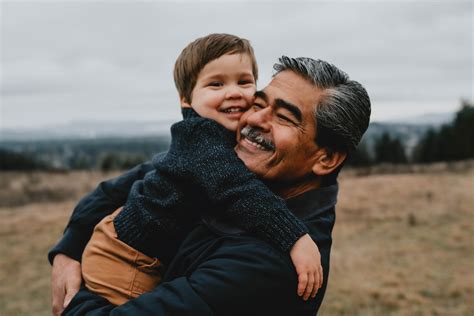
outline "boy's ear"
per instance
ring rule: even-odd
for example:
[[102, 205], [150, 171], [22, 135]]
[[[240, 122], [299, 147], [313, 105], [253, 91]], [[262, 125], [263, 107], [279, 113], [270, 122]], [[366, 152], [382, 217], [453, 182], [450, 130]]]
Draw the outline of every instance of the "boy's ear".
[[313, 173], [317, 176], [321, 176], [328, 175], [341, 165], [341, 163], [347, 158], [347, 153], [333, 151], [327, 148], [320, 148], [316, 154], [316, 158], [312, 168]]
[[183, 96], [181, 97], [180, 98], [180, 104], [182, 108], [191, 108], [191, 105], [187, 102], [185, 97]]

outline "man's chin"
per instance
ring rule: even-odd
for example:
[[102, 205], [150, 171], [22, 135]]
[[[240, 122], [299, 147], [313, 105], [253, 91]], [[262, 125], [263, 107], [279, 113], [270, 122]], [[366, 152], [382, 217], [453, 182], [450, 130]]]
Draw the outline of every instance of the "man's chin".
[[258, 175], [261, 173], [260, 170], [263, 165], [265, 165], [265, 161], [273, 154], [269, 151], [256, 149], [248, 146], [243, 145], [241, 139], [234, 149], [237, 155], [244, 163], [249, 170]]
[[242, 150], [243, 149], [239, 141], [234, 148], [234, 150], [238, 157], [245, 163], [245, 157], [249, 154]]
[[243, 161], [246, 166], [246, 167], [250, 169], [250, 162], [254, 159], [254, 155], [250, 152], [244, 147], [239, 142], [235, 147], [235, 151], [238, 157]]

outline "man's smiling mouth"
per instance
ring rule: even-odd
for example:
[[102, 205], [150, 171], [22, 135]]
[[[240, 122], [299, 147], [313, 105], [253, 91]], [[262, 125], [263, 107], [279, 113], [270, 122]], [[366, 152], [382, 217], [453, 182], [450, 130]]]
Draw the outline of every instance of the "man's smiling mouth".
[[253, 146], [261, 150], [268, 151], [274, 151], [275, 147], [273, 143], [269, 140], [265, 139], [262, 135], [262, 133], [258, 130], [249, 126], [245, 126], [241, 131], [241, 136], [243, 137], [243, 141], [244, 141]]

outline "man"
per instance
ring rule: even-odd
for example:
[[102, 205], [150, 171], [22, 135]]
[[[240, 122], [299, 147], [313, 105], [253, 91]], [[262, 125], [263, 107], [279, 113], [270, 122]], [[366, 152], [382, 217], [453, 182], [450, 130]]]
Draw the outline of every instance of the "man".
[[80, 283], [80, 255], [93, 227], [101, 218], [115, 210], [124, 200], [132, 182], [144, 176], [147, 170], [146, 165], [137, 168], [111, 182], [102, 183], [94, 193], [83, 199], [74, 212], [75, 221], [71, 221], [62, 240], [50, 254], [53, 265], [53, 310], [59, 314], [65, 298], [66, 315], [101, 315], [105, 314], [122, 315], [235, 315], [315, 315], [322, 301], [328, 281], [331, 234], [335, 219], [334, 207], [337, 195], [337, 176], [348, 154], [354, 150], [368, 126], [370, 114], [370, 101], [365, 89], [358, 83], [348, 79], [347, 75], [334, 66], [323, 61], [306, 58], [281, 57], [280, 64], [275, 65], [276, 74], [271, 82], [264, 90], [257, 92], [254, 106], [241, 117], [237, 134], [236, 153], [249, 169], [256, 174], [275, 192], [286, 200], [289, 208], [308, 225], [311, 236], [320, 249], [325, 282], [314, 300], [304, 301], [293, 291], [298, 280], [289, 256], [253, 236], [214, 218], [208, 218], [194, 228], [181, 245], [174, 259], [168, 266], [162, 283], [152, 291], [117, 307], [112, 306], [104, 299], [82, 288], [69, 304]]

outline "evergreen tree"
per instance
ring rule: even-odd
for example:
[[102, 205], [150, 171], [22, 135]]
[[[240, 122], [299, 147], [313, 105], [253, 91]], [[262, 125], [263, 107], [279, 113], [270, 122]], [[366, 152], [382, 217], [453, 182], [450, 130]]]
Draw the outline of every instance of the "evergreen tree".
[[474, 103], [466, 101], [462, 101], [462, 109], [458, 112], [454, 121], [454, 132], [456, 136], [456, 140], [457, 149], [456, 151], [457, 155], [456, 159], [460, 159], [473, 158], [474, 156]]
[[415, 150], [415, 160], [423, 163], [441, 161], [450, 161], [474, 158], [474, 104], [462, 100], [462, 108], [458, 111], [454, 120], [452, 123], [443, 125], [438, 131], [430, 129], [418, 144]]
[[404, 146], [400, 140], [395, 138], [393, 140], [387, 132], [384, 132], [381, 137], [376, 140], [375, 145], [375, 154], [377, 163], [406, 163], [407, 161], [406, 155], [404, 150]]
[[22, 153], [19, 153], [3, 149], [0, 149], [0, 170], [45, 170], [50, 168], [47, 165], [47, 164], [34, 158]]
[[349, 157], [347, 163], [347, 165], [358, 167], [369, 166], [373, 164], [372, 158], [369, 154], [366, 144], [362, 141], [357, 148]]
[[434, 162], [438, 155], [437, 150], [438, 149], [437, 145], [438, 141], [437, 132], [431, 128], [427, 132], [423, 138], [420, 141], [415, 149], [414, 156], [415, 161], [423, 163], [427, 163]]
[[119, 169], [119, 164], [120, 164], [118, 155], [117, 155], [113, 153], [107, 153], [102, 159], [100, 165], [100, 169], [105, 172], [112, 171], [110, 170], [115, 170]]

